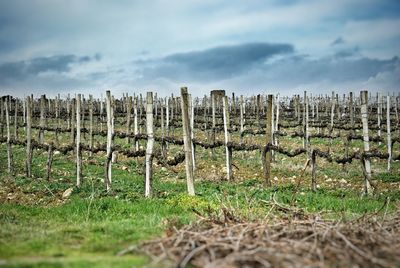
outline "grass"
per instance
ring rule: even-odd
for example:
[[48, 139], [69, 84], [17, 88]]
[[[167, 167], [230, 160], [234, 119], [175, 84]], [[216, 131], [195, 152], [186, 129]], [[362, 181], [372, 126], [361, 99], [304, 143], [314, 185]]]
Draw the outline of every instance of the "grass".
[[[11, 267], [123, 267], [142, 266], [150, 261], [147, 257], [138, 253], [118, 258], [115, 254], [130, 245], [161, 236], [168, 227], [186, 224], [197, 219], [193, 209], [201, 213], [224, 206], [230, 207], [238, 213], [246, 214], [250, 218], [264, 218], [271, 208], [264, 202], [275, 198], [279, 203], [296, 206], [310, 212], [322, 213], [323, 217], [342, 218], [354, 218], [366, 213], [382, 211], [392, 212], [398, 209], [400, 199], [399, 180], [400, 162], [393, 162], [391, 174], [386, 172], [386, 161], [372, 161], [374, 177], [379, 184], [381, 191], [378, 195], [361, 198], [362, 186], [362, 176], [359, 163], [352, 163], [343, 168], [339, 165], [326, 162], [322, 159], [318, 160], [317, 180], [319, 188], [316, 192], [309, 191], [310, 171], [306, 169], [304, 176], [300, 176], [305, 160], [304, 155], [290, 159], [281, 155], [276, 155], [276, 161], [272, 166], [273, 187], [267, 188], [263, 187], [262, 173], [259, 152], [235, 152], [233, 160], [236, 166], [234, 183], [225, 181], [223, 148], [218, 148], [214, 159], [209, 150], [197, 149], [197, 162], [196, 197], [186, 196], [184, 169], [182, 165], [168, 169], [155, 166], [152, 199], [143, 198], [144, 186], [141, 160], [121, 158], [113, 166], [113, 191], [106, 194], [102, 180], [104, 173], [104, 155], [95, 155], [91, 158], [84, 153], [84, 182], [80, 189], [74, 188], [75, 174], [74, 155], [55, 155], [51, 181], [44, 180], [47, 152], [34, 151], [33, 168], [33, 178], [26, 178], [23, 172], [24, 166], [25, 148], [14, 146], [14, 156], [17, 173], [13, 176], [7, 174], [6, 145], [0, 144], [0, 265]], [[281, 143], [288, 148], [301, 146], [300, 138], [282, 137]], [[313, 145], [325, 149], [328, 142], [318, 139]], [[63, 199], [62, 192], [72, 187], [73, 191], [70, 197]], [[343, 149], [339, 139], [334, 141], [338, 153]], [[174, 154], [180, 150], [178, 146], [171, 146], [169, 151]], [[262, 143], [262, 136], [250, 142]], [[70, 138], [66, 135], [60, 137], [64, 143]], [[53, 136], [46, 134], [48, 141]], [[383, 206], [389, 197], [391, 201]], [[117, 140], [122, 145], [124, 140]], [[358, 145], [358, 140], [351, 145]]]

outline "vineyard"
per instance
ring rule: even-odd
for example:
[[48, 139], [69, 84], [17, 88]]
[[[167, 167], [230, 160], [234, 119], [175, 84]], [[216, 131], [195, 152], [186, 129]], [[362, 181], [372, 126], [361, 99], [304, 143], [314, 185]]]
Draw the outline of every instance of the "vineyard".
[[355, 94], [312, 95], [306, 92], [288, 97], [279, 95], [229, 96], [221, 89], [201, 98], [191, 96], [186, 88], [182, 88], [179, 96], [160, 97], [149, 91], [146, 96], [125, 94], [119, 100], [108, 91], [100, 98], [80, 95], [49, 98], [42, 94], [41, 98], [2, 96], [0, 104], [0, 223], [0, 264], [15, 266], [50, 266], [64, 263], [78, 268], [90, 265], [131, 267], [135, 266], [258, 267], [290, 267], [346, 265], [369, 267], [393, 267], [400, 264], [400, 213], [400, 141], [399, 96], [378, 94], [374, 97], [366, 91]]

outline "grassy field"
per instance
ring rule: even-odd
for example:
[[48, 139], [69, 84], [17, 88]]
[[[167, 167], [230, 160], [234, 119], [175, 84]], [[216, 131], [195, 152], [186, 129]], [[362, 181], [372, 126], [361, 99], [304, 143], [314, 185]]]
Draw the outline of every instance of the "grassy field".
[[[224, 148], [218, 148], [213, 158], [210, 150], [197, 149], [196, 197], [187, 197], [183, 164], [168, 169], [154, 165], [153, 198], [144, 199], [144, 177], [142, 173], [143, 159], [127, 159], [121, 156], [113, 166], [113, 190], [109, 194], [104, 191], [103, 177], [105, 156], [100, 154], [90, 157], [84, 153], [84, 183], [80, 189], [74, 188], [75, 176], [74, 155], [55, 154], [52, 175], [49, 181], [44, 179], [47, 152], [35, 151], [33, 161], [33, 178], [26, 178], [23, 171], [25, 156], [25, 148], [14, 146], [14, 155], [17, 171], [15, 175], [7, 174], [6, 145], [0, 144], [0, 266], [11, 267], [123, 267], [142, 266], [150, 261], [147, 257], [139, 253], [120, 257], [115, 254], [127, 247], [162, 235], [171, 226], [180, 226], [197, 220], [196, 211], [202, 213], [212, 210], [217, 210], [222, 206], [230, 207], [250, 220], [266, 217], [271, 209], [267, 202], [274, 197], [280, 203], [301, 208], [308, 212], [320, 213], [323, 218], [351, 219], [370, 212], [391, 213], [399, 209], [400, 197], [400, 162], [393, 163], [391, 173], [386, 172], [386, 160], [372, 160], [373, 176], [379, 186], [379, 193], [373, 196], [361, 197], [363, 179], [359, 162], [354, 162], [344, 167], [318, 159], [318, 192], [309, 191], [311, 172], [307, 170], [300, 176], [305, 160], [305, 155], [289, 159], [281, 155], [276, 155], [276, 161], [272, 167], [273, 186], [267, 189], [263, 185], [260, 152], [234, 153], [235, 179], [232, 183], [225, 181], [224, 164]], [[280, 143], [287, 148], [301, 147], [301, 138], [283, 137]], [[343, 149], [341, 140], [334, 140], [335, 153], [342, 154]], [[315, 139], [312, 144], [326, 150], [327, 141]], [[263, 143], [263, 138], [247, 137], [254, 143]], [[73, 189], [71, 196], [62, 198], [63, 193], [69, 188]], [[180, 147], [171, 146], [168, 151], [173, 155]], [[354, 149], [361, 148], [361, 143], [356, 141], [351, 144]], [[381, 150], [385, 150], [385, 146], [373, 144]], [[126, 140], [117, 140], [116, 143], [124, 144]], [[52, 137], [48, 132], [46, 139], [51, 141]], [[398, 153], [398, 143], [393, 150]]]

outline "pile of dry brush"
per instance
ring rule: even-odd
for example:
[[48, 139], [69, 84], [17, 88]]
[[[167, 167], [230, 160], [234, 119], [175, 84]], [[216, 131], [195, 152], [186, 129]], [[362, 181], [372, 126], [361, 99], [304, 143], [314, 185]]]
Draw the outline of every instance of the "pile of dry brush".
[[143, 243], [139, 247], [129, 248], [119, 254], [124, 254], [133, 250], [147, 253], [153, 260], [153, 264], [160, 262], [164, 265], [183, 267], [189, 265], [197, 267], [339, 267], [400, 267], [400, 215], [399, 211], [393, 215], [387, 215], [369, 214], [352, 221], [324, 220], [316, 215], [307, 214], [302, 211], [272, 204], [273, 208], [286, 215], [270, 220], [247, 222], [234, 215], [231, 210], [223, 209], [218, 213], [210, 214], [205, 217], [199, 214], [201, 218], [198, 222], [178, 229], [172, 226], [163, 238]]

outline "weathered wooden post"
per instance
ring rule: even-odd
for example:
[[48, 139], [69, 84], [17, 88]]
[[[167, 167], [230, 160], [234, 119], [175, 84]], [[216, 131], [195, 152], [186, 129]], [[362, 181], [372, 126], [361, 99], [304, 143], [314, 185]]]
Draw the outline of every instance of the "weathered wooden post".
[[76, 98], [73, 98], [71, 104], [71, 136], [70, 135], [71, 144], [73, 145], [75, 141], [75, 130], [76, 120], [75, 116], [76, 110]]
[[165, 106], [166, 114], [166, 136], [169, 136], [169, 120], [170, 122], [169, 113], [169, 101], [170, 101], [168, 97], [165, 98], [165, 102], [166, 108]]
[[7, 151], [8, 169], [8, 173], [12, 174], [13, 172], [13, 160], [12, 149], [11, 140], [10, 125], [10, 121], [9, 108], [11, 105], [10, 98], [9, 98], [5, 100], [5, 111], [6, 119], [7, 137]]
[[79, 187], [81, 186], [81, 179], [82, 173], [81, 169], [82, 167], [81, 150], [80, 146], [81, 140], [81, 94], [77, 94], [76, 105], [76, 173], [77, 177], [76, 186]]
[[23, 112], [23, 117], [24, 131], [26, 131], [26, 100], [25, 96], [23, 100], [22, 98]]
[[192, 142], [190, 129], [189, 114], [189, 96], [188, 92], [187, 87], [181, 87], [181, 103], [183, 131], [184, 148], [185, 154], [185, 166], [186, 172], [187, 186], [188, 194], [193, 196], [195, 195], [194, 182], [194, 173], [192, 156]]
[[242, 94], [240, 97], [240, 130], [241, 142], [243, 142], [244, 123], [244, 112], [245, 106], [243, 96]]
[[66, 103], [67, 119], [67, 127], [68, 129], [71, 128], [71, 103], [70, 94], [68, 94], [67, 97]]
[[[276, 97], [275, 108], [276, 106], [276, 117], [274, 130], [277, 131], [279, 131], [279, 125], [280, 109], [280, 98], [279, 93]], [[274, 145], [278, 145], [278, 139], [277, 139], [275, 134], [273, 135], [274, 137]]]
[[190, 121], [190, 131], [191, 139], [192, 155], [193, 167], [193, 171], [197, 170], [196, 169], [195, 152], [195, 146], [193, 142], [194, 136], [194, 115], [195, 117], [194, 110], [194, 106], [191, 94], [189, 94], [189, 111], [190, 117], [189, 115]]
[[316, 185], [316, 157], [317, 155], [315, 150], [312, 150], [311, 155], [311, 161], [312, 177], [312, 185], [311, 187], [313, 192], [315, 192], [317, 188]]
[[4, 107], [5, 99], [3, 102], [3, 98], [0, 98], [0, 119], [1, 133], [1, 137], [5, 136], [4, 135], [4, 119], [3, 121], [4, 115]]
[[110, 91], [106, 91], [106, 103], [107, 125], [107, 149], [106, 147], [107, 152], [105, 170], [105, 181], [104, 179], [106, 190], [109, 191], [111, 190], [112, 180], [112, 154], [113, 138], [113, 134], [112, 113], [112, 100]]
[[304, 91], [304, 115], [303, 120], [304, 118], [304, 125], [303, 123], [304, 129], [304, 147], [306, 150], [308, 154], [308, 158], [310, 156], [309, 147], [309, 130], [308, 126], [309, 120], [309, 105], [308, 100], [307, 91]]
[[39, 143], [41, 143], [41, 145], [44, 141], [44, 137], [45, 119], [45, 104], [46, 96], [44, 95], [42, 95], [40, 99], [40, 122], [39, 139]]
[[154, 144], [153, 109], [153, 93], [151, 92], [147, 92], [146, 103], [146, 110], [147, 142], [145, 162], [145, 197], [151, 197], [152, 189], [151, 190], [152, 180], [152, 171], [153, 149]]
[[[381, 138], [381, 126], [382, 110], [382, 98], [381, 93], [378, 92], [377, 95], [378, 114], [377, 121], [378, 133], [378, 137]], [[378, 144], [381, 145], [381, 144], [380, 140]]]
[[296, 102], [297, 118], [297, 122], [300, 123], [301, 121], [301, 115], [300, 100], [300, 95], [297, 95], [295, 96]]
[[329, 137], [330, 135], [329, 142], [329, 152], [330, 154], [331, 150], [333, 138], [332, 136], [333, 136], [334, 121], [335, 103], [335, 95], [334, 91], [332, 91], [331, 106], [331, 119], [329, 131]]
[[26, 176], [31, 178], [32, 174], [32, 167], [31, 169], [32, 163], [32, 146], [31, 142], [32, 136], [31, 130], [32, 120], [32, 100], [30, 96], [29, 95], [26, 99], [27, 105], [26, 103], [27, 109], [27, 114], [26, 112], [27, 117], [26, 122], [27, 123], [26, 130], [26, 137], [27, 141], [26, 150], [27, 155], [26, 162]]
[[[15, 99], [14, 112], [14, 139], [18, 140], [18, 127], [19, 129], [18, 122], [18, 99]], [[11, 104], [10, 102], [10, 106], [11, 108]]]
[[273, 99], [273, 95], [268, 95], [267, 103], [266, 124], [266, 149], [267, 150], [262, 153], [264, 159], [263, 160], [264, 182], [266, 186], [271, 186], [271, 182], [270, 178], [271, 174], [271, 166], [272, 154], [272, 150], [270, 146], [272, 143], [272, 117], [273, 113], [272, 111]]
[[364, 184], [364, 192], [366, 195], [370, 194], [372, 190], [371, 187], [371, 169], [370, 160], [367, 155], [366, 157], [365, 154], [369, 153], [369, 144], [368, 123], [368, 91], [361, 91], [361, 116], [363, 128], [364, 153], [363, 162], [363, 168], [365, 172], [364, 177], [365, 177]]
[[389, 173], [391, 168], [392, 154], [392, 150], [391, 137], [391, 133], [390, 114], [390, 96], [388, 93], [387, 98], [387, 113], [386, 117], [387, 121], [387, 141], [388, 159], [387, 170]]
[[260, 116], [260, 108], [262, 104], [261, 99], [261, 95], [259, 94], [257, 95], [256, 104], [256, 122], [258, 126], [258, 128], [261, 128], [261, 124], [259, 114]]
[[89, 126], [89, 141], [90, 152], [89, 154], [91, 158], [93, 154], [92, 149], [93, 151], [93, 108], [94, 110], [93, 96], [91, 95], [89, 95], [89, 121], [90, 119]]
[[[211, 92], [211, 97], [212, 115], [212, 142], [215, 143], [216, 133], [216, 99], [216, 95]], [[212, 156], [214, 160], [215, 158], [215, 148], [212, 148]]]
[[59, 132], [61, 123], [60, 120], [60, 94], [57, 95], [55, 99], [55, 116], [56, 122], [55, 139], [55, 144], [58, 145], [59, 145]]
[[127, 97], [127, 103], [126, 107], [127, 111], [126, 116], [127, 117], [126, 120], [127, 120], [126, 125], [127, 136], [126, 140], [128, 144], [130, 143], [130, 139], [131, 119], [132, 101], [132, 96]]
[[135, 97], [134, 102], [134, 130], [135, 140], [134, 138], [135, 144], [135, 150], [138, 151], [139, 149], [139, 142], [137, 136], [139, 134], [138, 117], [138, 97]]
[[223, 116], [224, 130], [225, 144], [226, 158], [226, 162], [227, 180], [229, 181], [233, 179], [232, 162], [232, 150], [229, 146], [230, 140], [230, 136], [229, 132], [230, 124], [228, 98], [227, 96], [224, 96], [222, 100], [223, 100]]
[[350, 92], [349, 97], [349, 106], [350, 120], [351, 130], [351, 134], [353, 135], [355, 134], [354, 127], [354, 116], [353, 99], [353, 92]]

